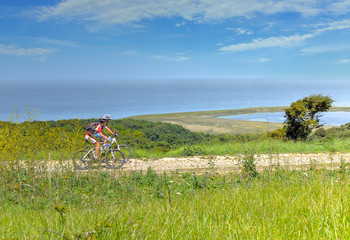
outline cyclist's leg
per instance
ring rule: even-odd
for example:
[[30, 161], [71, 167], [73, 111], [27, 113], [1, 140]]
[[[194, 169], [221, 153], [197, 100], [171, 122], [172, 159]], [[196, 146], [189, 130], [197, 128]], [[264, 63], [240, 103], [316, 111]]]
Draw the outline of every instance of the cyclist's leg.
[[96, 148], [95, 149], [95, 153], [96, 159], [99, 155], [99, 151], [100, 145], [98, 141], [96, 141], [95, 144]]
[[91, 137], [89, 133], [86, 133], [85, 138], [87, 140], [94, 144], [96, 146], [95, 149], [95, 156], [97, 157], [99, 154], [99, 149], [100, 145], [99, 143], [95, 138]]
[[102, 141], [104, 140], [102, 136], [98, 133], [96, 133], [93, 135], [98, 141], [97, 140], [95, 144], [96, 146], [96, 157], [97, 157], [99, 153], [100, 143], [99, 141], [103, 142]]

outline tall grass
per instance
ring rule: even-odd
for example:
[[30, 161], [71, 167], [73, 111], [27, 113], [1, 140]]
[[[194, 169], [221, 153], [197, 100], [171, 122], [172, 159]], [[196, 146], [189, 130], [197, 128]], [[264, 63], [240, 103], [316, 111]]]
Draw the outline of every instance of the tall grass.
[[[66, 164], [76, 149], [80, 147], [82, 132], [62, 131], [58, 128], [49, 128], [47, 124], [34, 122], [29, 125], [2, 123], [0, 135], [0, 239], [349, 239], [350, 211], [348, 203], [350, 199], [350, 177], [348, 166], [344, 163], [336, 170], [330, 171], [310, 166], [308, 170], [290, 171], [275, 166], [273, 171], [257, 172], [251, 154], [260, 153], [307, 152], [324, 152], [349, 151], [350, 140], [329, 140], [321, 144], [316, 142], [286, 142], [259, 137], [253, 137], [233, 142], [207, 141], [200, 144], [188, 144], [169, 152], [158, 150], [146, 150], [141, 147], [132, 148], [135, 157], [156, 158], [170, 156], [243, 154], [242, 172], [223, 175], [216, 172], [214, 164], [210, 172], [203, 174], [175, 172], [171, 173], [157, 174], [150, 169], [146, 172], [132, 172], [128, 175], [122, 171], [95, 170], [87, 171], [74, 171]], [[55, 168], [47, 167], [54, 163]]]
[[264, 138], [256, 139], [250, 141], [239, 141], [224, 143], [205, 143], [181, 147], [166, 154], [169, 156], [198, 155], [224, 155], [241, 154], [247, 151], [252, 151], [258, 154], [290, 153], [311, 153], [334, 152], [349, 152], [350, 146], [350, 138], [344, 139], [331, 139], [325, 142], [309, 141], [304, 142], [286, 141]]
[[287, 171], [280, 169], [259, 173], [255, 178], [247, 178], [240, 174], [221, 175], [214, 172], [199, 175], [195, 173], [171, 173], [157, 174], [150, 169], [146, 172], [133, 172], [128, 175], [118, 172], [99, 171], [81, 172], [73, 172], [67, 169], [55, 172], [40, 172], [31, 168], [26, 169], [17, 166], [10, 169], [2, 169], [0, 191], [1, 204], [0, 211], [0, 239], [7, 239], [219, 239], [349, 239], [350, 208], [348, 203], [350, 199], [350, 175], [346, 168], [330, 171], [322, 170]]

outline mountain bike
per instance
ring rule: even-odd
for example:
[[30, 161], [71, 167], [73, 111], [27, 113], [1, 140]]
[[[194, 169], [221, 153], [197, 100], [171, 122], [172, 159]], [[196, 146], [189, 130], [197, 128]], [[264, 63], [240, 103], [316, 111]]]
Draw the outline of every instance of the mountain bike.
[[120, 149], [120, 147], [124, 148], [129, 150], [131, 157], [131, 152], [127, 146], [119, 145], [115, 137], [113, 137], [109, 146], [107, 147], [101, 145], [98, 157], [95, 154], [95, 146], [89, 145], [78, 151], [74, 154], [73, 159], [74, 168], [82, 170], [91, 169], [103, 168], [118, 169], [122, 167], [127, 161], [127, 159], [124, 154]]

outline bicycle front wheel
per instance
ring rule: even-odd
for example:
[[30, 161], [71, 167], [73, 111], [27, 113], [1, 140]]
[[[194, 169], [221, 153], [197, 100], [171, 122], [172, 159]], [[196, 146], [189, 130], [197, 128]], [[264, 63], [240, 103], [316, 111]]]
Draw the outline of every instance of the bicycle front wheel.
[[131, 158], [132, 154], [131, 151], [127, 145], [123, 144], [121, 145], [119, 145], [119, 149], [124, 153], [126, 161], [125, 159], [125, 163], [129, 162]]
[[84, 170], [88, 169], [91, 165], [93, 161], [94, 158], [93, 153], [93, 148], [89, 147], [91, 146], [86, 146], [81, 150], [80, 150], [74, 154], [73, 159], [74, 169], [77, 170]]
[[126, 159], [124, 153], [121, 151], [116, 149], [112, 149], [112, 148], [106, 152], [105, 160], [105, 164], [106, 162], [108, 168], [114, 169], [118, 169], [122, 167], [125, 163]]

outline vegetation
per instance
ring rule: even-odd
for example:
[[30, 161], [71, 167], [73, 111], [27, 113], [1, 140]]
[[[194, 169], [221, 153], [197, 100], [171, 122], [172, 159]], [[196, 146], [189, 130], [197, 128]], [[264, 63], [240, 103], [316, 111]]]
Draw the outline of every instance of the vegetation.
[[[249, 108], [225, 110], [205, 111], [161, 114], [145, 115], [134, 116], [128, 118], [139, 120], [144, 120], [156, 122], [160, 121], [163, 122], [167, 122], [180, 125], [192, 131], [214, 134], [229, 134], [233, 135], [240, 134], [246, 134], [263, 133], [265, 130], [270, 132], [283, 127], [283, 123], [271, 122], [258, 122], [221, 118], [220, 117], [243, 114], [260, 113], [284, 112], [287, 106], [282, 107], [263, 107]], [[350, 112], [350, 107], [332, 107], [328, 110], [331, 112]]]
[[291, 106], [285, 109], [285, 124], [282, 129], [279, 129], [271, 134], [280, 137], [285, 137], [292, 140], [306, 140], [311, 133], [313, 129], [318, 128], [321, 115], [321, 112], [327, 111], [331, 108], [333, 101], [330, 97], [326, 96], [318, 95], [312, 95], [292, 103]]
[[[38, 121], [34, 120], [18, 123], [4, 122], [0, 122], [0, 148], [1, 152], [0, 159], [6, 160], [25, 159], [68, 159], [72, 157], [75, 151], [82, 148], [86, 143], [84, 137], [85, 131], [85, 125], [97, 119], [86, 119], [82, 120], [74, 119], [72, 120], [48, 121]], [[184, 155], [192, 155], [199, 152], [190, 153], [196, 145], [211, 144], [226, 142], [235, 142], [239, 139], [244, 141], [257, 137], [252, 135], [245, 136], [241, 135], [234, 136], [230, 135], [214, 135], [192, 132], [178, 125], [167, 123], [153, 122], [142, 120], [124, 119], [122, 120], [112, 120], [109, 125], [118, 132], [122, 143], [129, 145], [138, 157], [163, 156], [179, 149], [188, 148], [184, 151]]]
[[0, 196], [1, 200], [0, 215], [0, 239], [226, 239], [349, 239], [349, 215], [350, 177], [347, 167], [331, 170], [315, 170], [311, 168], [300, 171], [287, 171], [279, 167], [254, 175], [245, 175], [244, 172], [221, 175], [213, 171], [200, 175], [190, 172], [182, 174], [177, 173], [157, 174], [150, 169], [146, 172], [133, 172], [128, 175], [111, 172], [89, 172], [81, 174], [64, 169], [58, 172], [47, 172], [37, 171], [33, 168], [23, 168], [14, 165], [10, 168], [2, 168], [0, 173]]
[[[72, 171], [64, 160], [70, 159], [73, 153], [84, 145], [85, 126], [96, 119], [81, 120], [41, 121], [31, 119], [23, 122], [0, 122], [0, 239], [305, 239], [346, 239], [350, 237], [348, 220], [349, 216], [350, 176], [349, 166], [344, 162], [339, 166], [304, 166], [303, 170], [291, 170], [291, 166], [271, 166], [263, 172], [257, 170], [253, 155], [259, 153], [306, 152], [347, 152], [350, 147], [350, 124], [335, 128], [325, 129], [319, 128], [304, 141], [286, 141], [270, 137], [265, 133], [240, 135], [219, 134], [215, 135], [192, 132], [178, 125], [133, 119], [113, 120], [109, 126], [118, 131], [122, 142], [129, 145], [136, 157], [152, 158], [172, 155], [177, 156], [202, 155], [223, 155], [241, 153], [240, 171], [224, 174], [217, 172], [213, 163], [207, 173], [201, 174], [193, 172], [174, 172], [158, 174], [151, 169], [144, 172], [130, 172], [103, 170], [99, 171]], [[55, 168], [49, 169], [48, 164], [55, 164]]]
[[[178, 125], [167, 123], [145, 121], [145, 120], [124, 119], [111, 121], [110, 126], [118, 131], [121, 142], [130, 146], [135, 157], [153, 159], [168, 156], [216, 155], [220, 155], [244, 153], [245, 150], [254, 147], [254, 153], [324, 152], [334, 151], [347, 152], [350, 147], [350, 128], [349, 124], [339, 127], [335, 127], [328, 129], [320, 128], [308, 137], [305, 142], [285, 141], [281, 140], [277, 137], [271, 137], [265, 133], [240, 135], [220, 134], [209, 134], [193, 132]], [[85, 126], [96, 119], [89, 119], [81, 120], [75, 119], [73, 120], [47, 121], [27, 121], [19, 123], [0, 122], [0, 160], [19, 160], [31, 159], [42, 160], [46, 159], [55, 160], [66, 160], [71, 158], [75, 152], [83, 147], [86, 143], [84, 138]]]

